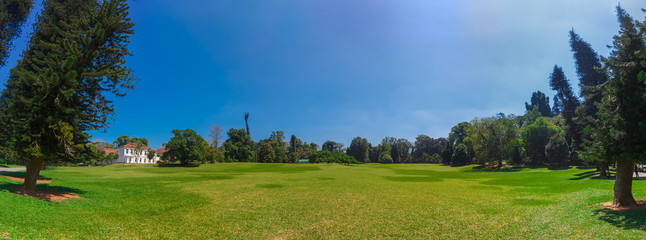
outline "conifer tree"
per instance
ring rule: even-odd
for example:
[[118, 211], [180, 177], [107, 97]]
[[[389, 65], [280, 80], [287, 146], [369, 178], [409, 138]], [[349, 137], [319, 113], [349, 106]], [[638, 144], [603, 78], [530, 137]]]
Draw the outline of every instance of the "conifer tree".
[[592, 49], [591, 45], [583, 40], [578, 34], [571, 30], [570, 33], [570, 44], [575, 62], [577, 75], [579, 78], [579, 86], [581, 87], [580, 96], [584, 99], [583, 108], [584, 106], [586, 116], [592, 116], [596, 115], [597, 109], [596, 104], [600, 102], [602, 97], [600, 86], [606, 82], [608, 78], [607, 74], [602, 70], [602, 66], [599, 58], [596, 52]]
[[[551, 89], [557, 92], [554, 98], [559, 100], [554, 102], [555, 107], [562, 107], [561, 116], [565, 121], [565, 125], [564, 129], [567, 135], [569, 145], [574, 147], [574, 149], [578, 149], [577, 147], [581, 140], [581, 134], [578, 126], [575, 121], [576, 113], [576, 109], [580, 104], [578, 99], [573, 92], [570, 84], [561, 67], [555, 65], [553, 71], [550, 76], [550, 83]], [[558, 102], [560, 105], [556, 106]]]
[[6, 64], [6, 60], [12, 47], [12, 43], [15, 38], [21, 34], [22, 27], [28, 16], [33, 6], [33, 0], [2, 0], [0, 3], [0, 66], [4, 66]]
[[549, 102], [549, 97], [546, 97], [545, 94], [539, 91], [537, 91], [533, 93], [532, 94], [531, 101], [530, 99], [531, 104], [525, 102], [526, 110], [530, 112], [533, 108], [533, 106], [537, 106], [539, 111], [543, 117], [550, 117], [552, 113]]
[[635, 160], [643, 158], [646, 151], [646, 88], [646, 51], [645, 38], [646, 22], [635, 21], [618, 5], [617, 15], [620, 26], [619, 34], [613, 37], [613, 45], [609, 57], [603, 60], [610, 73], [610, 77], [604, 89], [604, 96], [600, 105], [596, 142], [600, 144], [601, 154], [617, 162], [613, 204], [617, 206], [635, 206], [636, 202], [632, 194], [632, 175]]
[[95, 0], [44, 0], [43, 11], [38, 18], [27, 49], [16, 67], [12, 69], [5, 89], [2, 94], [7, 100], [7, 109], [10, 114], [11, 126], [16, 130], [12, 133], [19, 156], [28, 162], [23, 191], [34, 191], [37, 177], [45, 161], [52, 161], [71, 158], [77, 146], [87, 143], [89, 138], [87, 131], [107, 127], [108, 119], [114, 112], [112, 103], [104, 94], [109, 92], [117, 96], [124, 96], [123, 90], [132, 88], [133, 77], [131, 69], [125, 66], [125, 57], [131, 55], [127, 48], [133, 25], [128, 16], [129, 7], [125, 0], [108, 0], [99, 2]]

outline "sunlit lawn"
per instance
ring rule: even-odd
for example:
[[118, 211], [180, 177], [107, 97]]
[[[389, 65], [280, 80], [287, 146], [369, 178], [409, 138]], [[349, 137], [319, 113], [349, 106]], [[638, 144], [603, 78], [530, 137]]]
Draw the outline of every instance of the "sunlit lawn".
[[[596, 203], [612, 200], [612, 180], [590, 179], [592, 169], [549, 170], [543, 169], [527, 169], [498, 172], [477, 171], [470, 167], [455, 168], [437, 165], [388, 165], [370, 164], [354, 166], [335, 165], [227, 163], [202, 165], [198, 168], [163, 168], [148, 166], [68, 167], [51, 168], [41, 174], [54, 180], [52, 184], [39, 186], [78, 193], [85, 199], [53, 203], [11, 194], [8, 190], [20, 183], [0, 178], [0, 238], [151, 238], [194, 239], [217, 238], [254, 239], [295, 239], [436, 238], [450, 239], [513, 238], [521, 239], [532, 238], [646, 238], [646, 211], [607, 213]], [[635, 198], [646, 199], [646, 181], [636, 181], [634, 187]]]

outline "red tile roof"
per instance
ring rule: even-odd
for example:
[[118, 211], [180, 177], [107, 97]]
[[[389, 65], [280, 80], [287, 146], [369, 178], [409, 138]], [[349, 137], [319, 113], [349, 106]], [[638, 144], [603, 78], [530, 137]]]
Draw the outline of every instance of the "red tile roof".
[[107, 154], [112, 153], [116, 153], [116, 150], [111, 148], [104, 148], [103, 151]]
[[[136, 144], [132, 143], [127, 143], [127, 144], [119, 146], [118, 148], [117, 146], [117, 149], [126, 147], [133, 148], [137, 148]], [[144, 145], [145, 146], [141, 146], [142, 149], [145, 149], [155, 151], [155, 149], [149, 147]]]
[[167, 151], [165, 148], [166, 147], [163, 147], [156, 150], [157, 155], [160, 155]]

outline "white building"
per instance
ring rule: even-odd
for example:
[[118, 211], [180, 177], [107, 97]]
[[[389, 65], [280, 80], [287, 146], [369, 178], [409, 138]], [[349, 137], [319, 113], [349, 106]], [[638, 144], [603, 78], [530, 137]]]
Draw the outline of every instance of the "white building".
[[[108, 163], [110, 164], [117, 163], [125, 163], [148, 164], [156, 164], [159, 160], [160, 154], [157, 154], [158, 151], [149, 147], [145, 146], [139, 147], [138, 149], [134, 143], [129, 143], [118, 147], [114, 149], [109, 149], [107, 148], [103, 150], [107, 153], [114, 152], [118, 153], [119, 157], [117, 160], [114, 160]], [[150, 150], [156, 153], [153, 159], [149, 159], [147, 155]]]

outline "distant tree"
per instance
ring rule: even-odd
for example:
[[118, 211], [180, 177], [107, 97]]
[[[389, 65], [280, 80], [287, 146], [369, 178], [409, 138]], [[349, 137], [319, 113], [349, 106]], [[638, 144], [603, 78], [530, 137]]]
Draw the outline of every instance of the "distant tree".
[[371, 148], [370, 144], [367, 140], [367, 139], [359, 137], [355, 137], [352, 141], [350, 145], [347, 150], [347, 155], [353, 157], [358, 160], [357, 161], [366, 163], [370, 161], [369, 158], [369, 149]]
[[301, 139], [300, 139], [294, 135], [291, 135], [291, 136], [288, 148], [288, 155], [291, 162], [294, 162], [298, 160], [307, 156], [308, 150], [305, 146]]
[[530, 110], [526, 111], [526, 112], [521, 118], [520, 123], [519, 121], [519, 126], [525, 126], [534, 123], [538, 118], [542, 117], [542, 115], [538, 110], [538, 106], [532, 106], [534, 107]]
[[13, 40], [21, 34], [22, 26], [26, 20], [33, 6], [33, 0], [4, 0], [0, 2], [0, 67], [4, 66], [11, 50]]
[[210, 139], [210, 146], [214, 148], [218, 148], [219, 146], [219, 144], [223, 138], [222, 134], [223, 130], [220, 125], [212, 125], [209, 130], [209, 134], [207, 135]]
[[456, 145], [462, 143], [462, 142], [468, 135], [467, 130], [470, 126], [470, 122], [461, 122], [451, 128], [451, 130], [449, 134], [449, 144], [452, 145]]
[[545, 147], [545, 155], [549, 163], [558, 165], [559, 166], [567, 166], [567, 161], [569, 157], [569, 148], [565, 139], [562, 134], [555, 134], [550, 138], [548, 143]]
[[553, 124], [548, 122], [545, 118], [542, 117], [537, 119], [534, 123], [525, 126], [521, 129], [521, 133], [522, 139], [526, 146], [527, 153], [531, 160], [533, 165], [536, 166], [546, 163], [545, 148], [549, 141], [552, 136], [562, 134], [564, 133], [561, 128]]
[[342, 152], [343, 150], [344, 145], [342, 143], [338, 143], [333, 141], [327, 141], [322, 145], [321, 150], [333, 151], [338, 152]]
[[451, 165], [454, 166], [461, 166], [466, 165], [468, 161], [468, 157], [467, 148], [464, 144], [461, 143], [456, 145], [451, 158]]
[[249, 113], [247, 113], [249, 112], [245, 113], [244, 118], [245, 119], [246, 131], [247, 135], [251, 136], [250, 135], [249, 127], [248, 123]]
[[258, 152], [258, 160], [259, 162], [268, 163], [273, 162], [276, 157], [275, 154], [274, 150], [271, 145], [267, 143], [263, 143], [259, 149]]
[[531, 104], [526, 103], [525, 101], [525, 106], [527, 111], [531, 111], [535, 105], [538, 107], [538, 111], [540, 112], [542, 116], [546, 117], [550, 117], [552, 113], [552, 111], [549, 104], [549, 97], [546, 97], [545, 94], [539, 91], [537, 91], [533, 93], [532, 94], [531, 101], [530, 99]]
[[143, 146], [147, 146], [148, 144], [148, 140], [145, 138], [131, 137], [124, 135], [120, 135], [122, 136], [117, 137], [117, 141], [116, 139], [113, 144], [117, 147], [125, 145], [129, 143], [133, 143], [140, 147]]
[[608, 79], [607, 73], [603, 71], [601, 61], [597, 54], [592, 48], [590, 44], [585, 41], [572, 29], [569, 33], [570, 35], [570, 46], [574, 57], [577, 75], [579, 78], [579, 84], [581, 87], [580, 96], [584, 98], [583, 108], [585, 116], [596, 116], [598, 109], [596, 105], [600, 103], [602, 98], [601, 85], [606, 83]]
[[451, 162], [453, 151], [453, 146], [450, 144], [449, 144], [445, 146], [441, 153], [442, 163], [446, 164], [450, 164]]
[[198, 161], [202, 162], [204, 161], [207, 150], [208, 143], [192, 129], [181, 130], [173, 129], [172, 132], [174, 136], [164, 145], [167, 151], [163, 153], [166, 158], [172, 161], [180, 161], [183, 166], [187, 166], [190, 161]]
[[[469, 129], [467, 129], [468, 137], [464, 142], [468, 139], [469, 143], [473, 144], [473, 148], [475, 153], [476, 159], [479, 163], [493, 163], [497, 162], [498, 167], [502, 166], [503, 160], [507, 158], [509, 153], [508, 149], [511, 142], [519, 137], [519, 133], [518, 128], [515, 124], [513, 117], [510, 118], [503, 115], [499, 115], [494, 117], [478, 119], [478, 118], [471, 121]], [[467, 158], [468, 156], [468, 149], [467, 151]]]
[[381, 152], [380, 157], [379, 155], [378, 162], [381, 163], [392, 163], [394, 162], [392, 157], [390, 153], [391, 152], [383, 151], [385, 152]]
[[610, 77], [604, 90], [604, 96], [599, 107], [599, 119], [596, 138], [600, 145], [604, 156], [617, 162], [613, 205], [618, 206], [633, 206], [637, 204], [632, 194], [633, 168], [636, 160], [644, 159], [646, 146], [646, 64], [646, 46], [645, 42], [646, 36], [646, 22], [635, 21], [621, 7], [617, 5], [617, 15], [620, 25], [620, 32], [615, 36], [609, 57], [604, 60], [606, 66], [610, 71]]
[[412, 154], [413, 158], [413, 162], [420, 163], [426, 163], [431, 162], [431, 156], [435, 154], [440, 154], [444, 148], [448, 144], [448, 140], [445, 138], [434, 139], [422, 134], [423, 135], [418, 135], [414, 144]]
[[581, 129], [575, 121], [576, 113], [576, 108], [581, 104], [573, 92], [570, 84], [561, 67], [555, 65], [553, 71], [550, 76], [550, 83], [551, 89], [557, 92], [555, 96], [562, 105], [561, 117], [565, 120], [564, 127], [565, 132], [570, 144], [575, 150], [579, 150], [578, 146], [581, 142]]
[[152, 161], [154, 161], [154, 159], [156, 155], [156, 151], [150, 150], [148, 150], [146, 154], [147, 158], [151, 160]]
[[250, 137], [244, 129], [235, 129], [231, 128], [227, 133], [228, 137], [229, 137], [223, 144], [225, 160], [228, 161], [232, 161], [249, 162], [254, 160], [254, 143]]
[[410, 152], [411, 147], [412, 149], [412, 144], [406, 139], [398, 139], [392, 146], [391, 155], [395, 163], [409, 163], [411, 159]]
[[312, 153], [310, 156], [309, 161], [313, 163], [329, 163], [350, 164], [357, 164], [362, 163], [358, 161], [353, 157], [349, 156], [344, 153], [324, 150], [320, 150], [322, 151], [317, 151]]
[[524, 143], [521, 139], [515, 139], [510, 143], [509, 148], [510, 146], [509, 152], [510, 150], [510, 157], [513, 164], [518, 165], [522, 164], [525, 152]]

